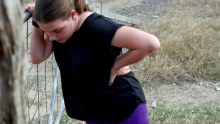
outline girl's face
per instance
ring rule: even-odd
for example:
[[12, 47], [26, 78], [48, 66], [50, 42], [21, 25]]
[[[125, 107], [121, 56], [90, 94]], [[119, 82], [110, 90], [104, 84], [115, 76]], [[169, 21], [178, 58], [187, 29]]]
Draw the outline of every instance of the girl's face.
[[43, 30], [50, 40], [52, 41], [54, 40], [59, 42], [60, 43], [65, 43], [72, 35], [76, 30], [76, 20], [75, 22], [71, 16], [70, 17], [70, 18], [64, 21], [62, 19], [58, 19], [52, 22], [48, 23], [42, 23], [38, 22], [38, 24], [41, 30]]

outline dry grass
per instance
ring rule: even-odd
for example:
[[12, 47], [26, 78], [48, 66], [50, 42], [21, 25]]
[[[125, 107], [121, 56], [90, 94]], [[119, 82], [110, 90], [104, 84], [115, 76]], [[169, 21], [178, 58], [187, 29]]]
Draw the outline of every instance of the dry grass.
[[36, 1], [34, 0], [21, 0], [24, 2], [22, 3], [28, 3]]
[[220, 6], [220, 0], [196, 0], [198, 1], [190, 0], [177, 0], [171, 4], [173, 5], [167, 6], [157, 13], [153, 13], [162, 17], [156, 21], [147, 24], [147, 31], [152, 33], [159, 37], [161, 44], [160, 50], [156, 52], [139, 63], [135, 67], [137, 71], [138, 75], [137, 76], [144, 82], [152, 82], [171, 83], [190, 82], [194, 82], [199, 80], [218, 81], [220, 80], [220, 12], [219, 14]]

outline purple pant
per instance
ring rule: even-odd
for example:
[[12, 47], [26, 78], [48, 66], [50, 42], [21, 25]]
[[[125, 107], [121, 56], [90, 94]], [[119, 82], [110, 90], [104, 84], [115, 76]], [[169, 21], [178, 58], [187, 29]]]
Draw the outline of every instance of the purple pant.
[[[114, 124], [149, 124], [148, 115], [147, 108], [146, 104], [140, 104], [135, 110], [129, 118], [122, 122], [118, 123], [114, 123]], [[94, 122], [88, 122], [87, 120], [86, 124], [113, 124], [113, 123], [103, 122], [98, 122], [100, 123]]]

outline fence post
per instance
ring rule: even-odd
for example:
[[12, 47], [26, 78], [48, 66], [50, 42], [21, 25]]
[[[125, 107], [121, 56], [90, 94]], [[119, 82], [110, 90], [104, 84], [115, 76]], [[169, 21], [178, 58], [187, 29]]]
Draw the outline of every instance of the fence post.
[[55, 72], [54, 76], [54, 80], [52, 92], [51, 101], [50, 108], [50, 112], [49, 117], [48, 124], [52, 124], [53, 122], [54, 107], [56, 99], [57, 93], [57, 88], [58, 82], [59, 70], [57, 65], [55, 70], [54, 74]]
[[0, 0], [0, 124], [27, 124], [26, 115], [26, 106], [24, 84], [24, 60], [25, 52], [24, 37], [23, 22], [22, 17], [21, 0]]

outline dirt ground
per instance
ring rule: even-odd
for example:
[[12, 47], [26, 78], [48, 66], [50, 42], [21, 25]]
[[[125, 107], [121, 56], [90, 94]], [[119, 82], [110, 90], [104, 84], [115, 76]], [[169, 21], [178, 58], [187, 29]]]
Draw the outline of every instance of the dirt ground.
[[179, 106], [185, 104], [191, 103], [196, 105], [200, 104], [207, 103], [211, 102], [220, 103], [220, 92], [219, 88], [220, 86], [220, 82], [215, 84], [211, 82], [202, 82], [200, 83], [186, 83], [182, 85], [163, 84], [157, 85], [159, 84], [144, 84], [144, 91], [146, 95], [147, 100], [149, 105], [151, 106], [154, 100], [155, 102], [155, 99], [158, 103], [163, 104], [163, 103], [170, 106]]
[[[157, 103], [165, 103], [172, 106], [177, 106], [188, 103], [197, 104], [207, 103], [212, 102], [220, 103], [220, 82], [218, 83], [207, 82], [193, 83], [183, 83], [182, 85], [168, 84], [160, 84], [159, 82], [156, 84], [143, 84], [144, 92], [145, 92], [149, 107], [150, 106], [151, 106], [153, 101], [157, 100]], [[137, 19], [150, 19], [147, 17], [151, 16], [155, 16], [150, 14], [151, 13], [158, 10], [163, 6], [169, 5], [169, 0], [116, 0], [90, 0], [92, 7], [99, 8], [110, 12], [120, 14], [129, 17], [133, 17]]]

